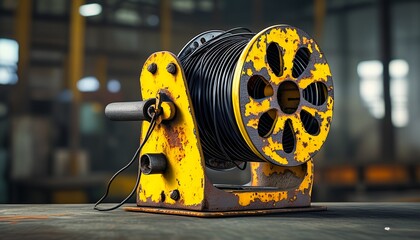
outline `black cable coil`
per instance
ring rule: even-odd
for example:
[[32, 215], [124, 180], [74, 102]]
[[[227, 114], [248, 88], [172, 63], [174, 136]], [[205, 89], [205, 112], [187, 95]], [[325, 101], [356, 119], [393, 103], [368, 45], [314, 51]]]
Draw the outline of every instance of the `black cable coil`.
[[[233, 109], [232, 96], [232, 87], [235, 68], [238, 60], [244, 48], [255, 34], [244, 28], [237, 28], [225, 32], [203, 43], [195, 49], [179, 57], [184, 69], [198, 125], [201, 142], [206, 159], [213, 159], [233, 162], [237, 166], [236, 161], [263, 161], [249, 147], [242, 136], [236, 122]], [[323, 83], [315, 82], [302, 91], [305, 99], [311, 103], [318, 106], [324, 103], [327, 97], [327, 89]], [[297, 79], [301, 76], [308, 66], [311, 54], [307, 48], [300, 48], [296, 53], [293, 62], [292, 77]], [[283, 149], [286, 153], [290, 153], [294, 150], [296, 140], [291, 121], [287, 119], [282, 139]], [[316, 135], [319, 131], [319, 122], [306, 111], [302, 110], [301, 115], [302, 123], [309, 134]], [[267, 55], [271, 68], [276, 75], [280, 74], [280, 64], [278, 56]], [[261, 126], [261, 131], [271, 128], [272, 121], [265, 126]]]
[[201, 142], [204, 154], [206, 158], [221, 160], [236, 161], [254, 161], [259, 159], [248, 146], [242, 136], [236, 122], [233, 109], [232, 98], [232, 87], [234, 71], [238, 60], [243, 50], [250, 40], [255, 34], [244, 28], [237, 28], [223, 33], [206, 42], [191, 53], [180, 58], [181, 63], [184, 69], [198, 125]]

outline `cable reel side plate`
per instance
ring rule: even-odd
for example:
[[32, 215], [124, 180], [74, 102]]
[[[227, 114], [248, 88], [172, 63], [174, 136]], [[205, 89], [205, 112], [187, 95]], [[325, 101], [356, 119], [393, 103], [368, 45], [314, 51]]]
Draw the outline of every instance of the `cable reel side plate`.
[[307, 162], [319, 151], [326, 139], [329, 131], [332, 119], [334, 98], [333, 85], [330, 69], [324, 55], [314, 40], [301, 30], [287, 25], [277, 25], [268, 28], [257, 34], [247, 45], [241, 55], [235, 70], [232, 92], [235, 116], [238, 125], [245, 140], [251, 148], [260, 158], [280, 166], [296, 166]]

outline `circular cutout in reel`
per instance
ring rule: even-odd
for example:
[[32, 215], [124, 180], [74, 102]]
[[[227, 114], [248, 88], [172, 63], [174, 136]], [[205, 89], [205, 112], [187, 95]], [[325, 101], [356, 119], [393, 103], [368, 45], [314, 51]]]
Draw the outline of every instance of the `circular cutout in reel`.
[[325, 141], [329, 131], [332, 118], [333, 101], [333, 84], [330, 70], [325, 57], [314, 40], [301, 30], [287, 25], [278, 25], [265, 29], [252, 38], [242, 53], [235, 70], [232, 92], [232, 97], [235, 117], [243, 137], [254, 153], [262, 159], [281, 166], [294, 166], [299, 165], [311, 159], [319, 150]]

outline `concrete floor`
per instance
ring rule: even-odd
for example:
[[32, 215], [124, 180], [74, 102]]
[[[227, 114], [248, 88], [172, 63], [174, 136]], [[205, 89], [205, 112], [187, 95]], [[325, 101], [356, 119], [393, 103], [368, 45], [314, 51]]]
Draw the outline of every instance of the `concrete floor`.
[[0, 239], [133, 239], [231, 239], [353, 239], [420, 239], [420, 203], [314, 203], [318, 206], [327, 206], [328, 210], [319, 212], [283, 213], [273, 215], [208, 219], [178, 216], [127, 212], [121, 209], [109, 212], [98, 212], [93, 210], [93, 204], [73, 205], [0, 205]]

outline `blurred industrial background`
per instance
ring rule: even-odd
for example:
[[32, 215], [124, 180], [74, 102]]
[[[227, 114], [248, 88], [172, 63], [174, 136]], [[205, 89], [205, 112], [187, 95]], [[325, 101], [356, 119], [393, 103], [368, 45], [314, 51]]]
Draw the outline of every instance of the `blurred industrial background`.
[[[241, 25], [257, 32], [271, 25], [283, 23], [298, 27], [315, 37], [326, 55], [332, 70], [335, 88], [335, 104], [333, 124], [327, 142], [316, 158], [314, 201], [420, 201], [420, 86], [420, 1], [412, 0], [271, 0], [4, 0], [0, 0], [0, 203], [72, 203], [92, 202], [99, 199], [110, 176], [130, 159], [139, 143], [140, 123], [121, 123], [108, 121], [103, 114], [105, 105], [114, 101], [139, 101], [139, 72], [146, 58], [155, 51], [166, 50], [178, 53], [189, 40], [203, 31], [215, 29], [227, 30]], [[135, 181], [136, 168], [134, 167], [115, 182], [117, 187], [111, 192], [110, 201], [117, 201], [129, 193]]]

